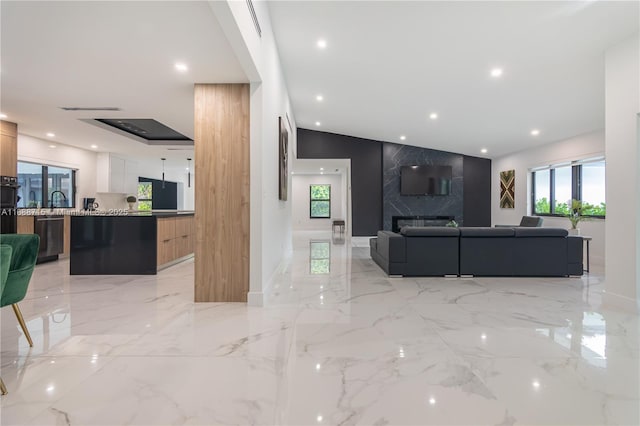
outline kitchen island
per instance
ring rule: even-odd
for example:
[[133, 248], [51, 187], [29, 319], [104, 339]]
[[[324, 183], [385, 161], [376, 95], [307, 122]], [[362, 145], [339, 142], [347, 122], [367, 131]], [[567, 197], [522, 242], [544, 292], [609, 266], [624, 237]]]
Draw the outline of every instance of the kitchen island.
[[123, 214], [91, 213], [71, 217], [70, 254], [70, 275], [154, 275], [157, 271], [191, 257], [194, 251], [195, 229], [193, 212], [174, 211], [172, 212], [136, 212]]

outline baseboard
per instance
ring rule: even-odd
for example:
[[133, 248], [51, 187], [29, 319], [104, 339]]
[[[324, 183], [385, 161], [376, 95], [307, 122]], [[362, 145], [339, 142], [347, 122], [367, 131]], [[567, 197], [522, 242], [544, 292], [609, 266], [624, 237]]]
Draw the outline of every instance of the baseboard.
[[249, 291], [247, 295], [247, 306], [262, 307], [265, 305], [265, 300], [267, 296], [272, 290], [274, 277], [282, 272], [283, 268], [285, 268], [290, 262], [292, 255], [292, 250], [288, 250], [285, 254], [269, 279], [263, 282], [262, 291]]
[[247, 304], [248, 306], [259, 307], [263, 307], [264, 305], [265, 293], [263, 292], [249, 292], [247, 296]]
[[640, 313], [640, 305], [638, 301], [628, 297], [614, 293], [610, 292], [605, 292], [603, 300], [602, 308], [612, 310], [628, 312], [633, 313]]

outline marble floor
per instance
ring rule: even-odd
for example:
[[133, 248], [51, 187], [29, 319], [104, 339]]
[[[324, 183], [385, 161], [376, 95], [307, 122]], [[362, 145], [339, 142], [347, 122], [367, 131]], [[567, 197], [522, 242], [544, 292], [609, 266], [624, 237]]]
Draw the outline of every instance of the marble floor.
[[266, 308], [255, 308], [240, 304], [193, 304], [193, 263], [188, 261], [151, 276], [69, 277], [67, 260], [37, 266], [27, 297], [21, 305], [35, 344], [30, 349], [9, 307], [1, 311], [1, 375], [11, 393], [1, 398], [1, 425], [189, 425], [193, 424], [382, 425], [638, 425], [640, 421], [640, 320], [638, 316], [601, 309], [603, 281], [597, 274], [571, 279], [514, 278], [388, 278], [369, 258], [365, 239], [332, 240], [330, 233], [308, 233], [295, 235], [293, 258], [278, 271]]

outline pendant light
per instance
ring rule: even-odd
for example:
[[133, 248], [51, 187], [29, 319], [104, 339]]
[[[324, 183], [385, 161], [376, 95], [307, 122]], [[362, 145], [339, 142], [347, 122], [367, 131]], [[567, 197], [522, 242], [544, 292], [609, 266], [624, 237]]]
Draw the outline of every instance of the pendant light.
[[190, 174], [191, 166], [191, 158], [187, 158], [188, 164], [187, 170], [188, 172], [188, 187], [191, 187], [191, 172]]
[[165, 164], [166, 158], [161, 158], [162, 162], [162, 189], [165, 189]]

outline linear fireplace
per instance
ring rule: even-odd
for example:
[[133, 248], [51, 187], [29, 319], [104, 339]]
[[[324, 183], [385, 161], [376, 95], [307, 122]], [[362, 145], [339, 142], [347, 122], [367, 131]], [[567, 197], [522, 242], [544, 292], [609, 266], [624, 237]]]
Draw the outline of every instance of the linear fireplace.
[[392, 216], [392, 232], [399, 232], [403, 226], [444, 226], [456, 217], [453, 216]]

